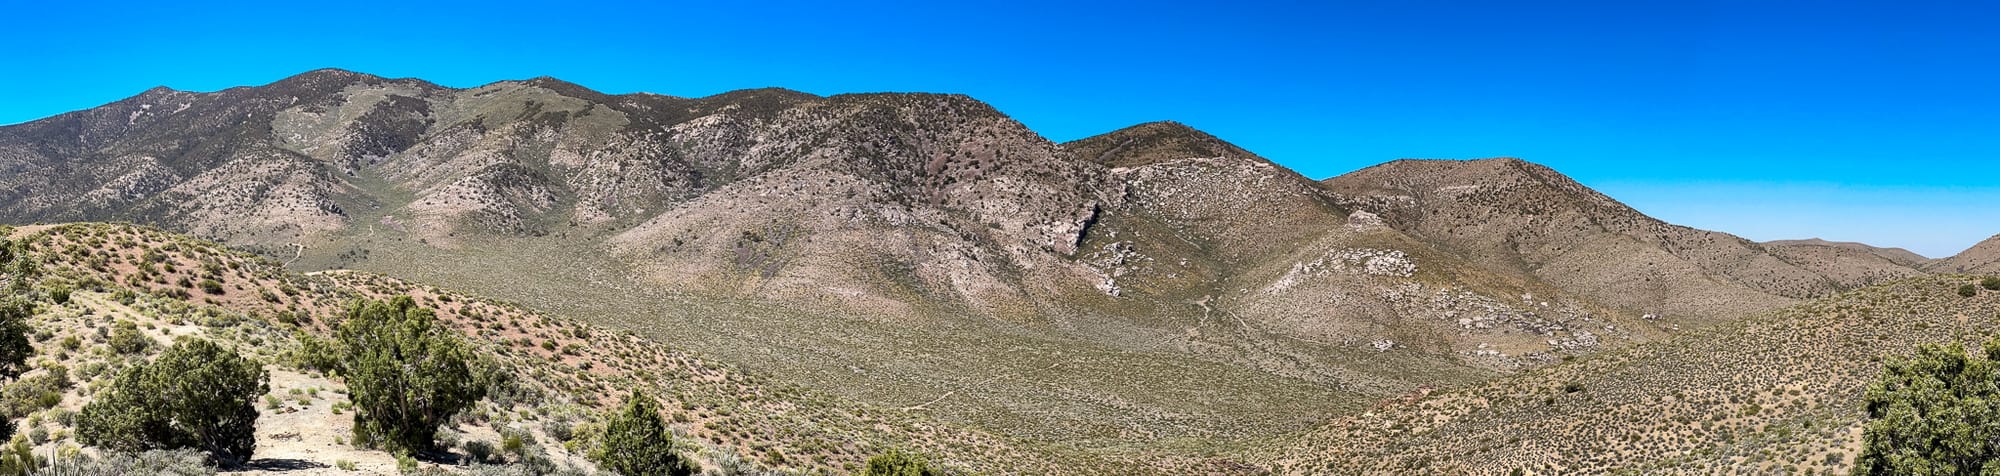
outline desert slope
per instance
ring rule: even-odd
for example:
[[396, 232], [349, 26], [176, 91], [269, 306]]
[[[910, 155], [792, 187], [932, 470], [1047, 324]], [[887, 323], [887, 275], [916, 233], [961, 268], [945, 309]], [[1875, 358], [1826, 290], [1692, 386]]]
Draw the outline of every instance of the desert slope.
[[1502, 474], [1520, 468], [1527, 474], [1601, 474], [1625, 471], [1691, 474], [1792, 471], [1844, 473], [1860, 444], [1861, 390], [1879, 372], [1881, 356], [1906, 354], [1920, 344], [1962, 340], [1975, 342], [2000, 330], [2000, 293], [1984, 291], [1968, 299], [1954, 292], [1974, 276], [1942, 275], [1906, 279], [1806, 302], [1727, 325], [1556, 366], [1470, 388], [1389, 403], [1362, 414], [1345, 417], [1294, 442], [1269, 450], [1279, 472], [1299, 474]]
[[[329, 338], [351, 299], [408, 295], [438, 312], [441, 322], [460, 332], [497, 375], [488, 398], [446, 431], [451, 441], [482, 441], [494, 449], [505, 434], [538, 443], [524, 453], [565, 466], [593, 468], [584, 455], [595, 442], [591, 432], [632, 391], [661, 399], [689, 451], [711, 469], [724, 465], [800, 472], [851, 472], [873, 454], [893, 447], [925, 452], [949, 468], [999, 474], [1173, 473], [1175, 466], [1215, 464], [1193, 458], [1153, 462], [1109, 461], [1079, 453], [1056, 451], [938, 421], [924, 414], [869, 405], [786, 384], [638, 335], [529, 311], [518, 305], [362, 272], [288, 273], [271, 260], [157, 229], [105, 224], [68, 224], [0, 230], [0, 236], [21, 244], [15, 259], [35, 262], [34, 266], [5, 266], [0, 281], [20, 282], [38, 302], [30, 323], [37, 338], [35, 361], [47, 362], [17, 382], [37, 382], [65, 367], [71, 382], [52, 409], [37, 413], [21, 431], [58, 435], [35, 444], [43, 455], [77, 444], [67, 436], [70, 423], [55, 414], [79, 409], [122, 368], [165, 347], [174, 337], [191, 336], [214, 340], [266, 363], [274, 382], [258, 421], [258, 467], [301, 468], [308, 474], [347, 474], [335, 467], [344, 460], [370, 472], [394, 472], [396, 462], [388, 453], [343, 444], [351, 418], [339, 410], [346, 396], [343, 380], [296, 363], [301, 338]], [[111, 350], [100, 331], [131, 323], [151, 345], [134, 356]], [[463, 473], [471, 444], [426, 463]], [[17, 383], [6, 388], [10, 393], [38, 387]], [[496, 462], [522, 463], [524, 457], [502, 456]], [[73, 289], [60, 301], [48, 290]]]

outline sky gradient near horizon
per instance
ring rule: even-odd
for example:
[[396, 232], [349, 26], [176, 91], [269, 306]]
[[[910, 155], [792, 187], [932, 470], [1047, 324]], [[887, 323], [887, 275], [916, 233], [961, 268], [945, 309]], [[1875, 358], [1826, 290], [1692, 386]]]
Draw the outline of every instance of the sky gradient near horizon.
[[1550, 166], [1660, 219], [1762, 240], [1814, 237], [1904, 247], [1931, 257], [1947, 256], [2000, 231], [2000, 29], [1989, 27], [2000, 7], [1980, 2], [1722, 1], [1626, 2], [1178, 2], [754, 2], [489, 2], [342, 2], [336, 10], [305, 3], [32, 2], [1, 7], [0, 39], [14, 46], [0, 66], [0, 125], [108, 103], [157, 85], [200, 91], [267, 83], [305, 70], [332, 67], [461, 87], [547, 75], [603, 91], [702, 96], [734, 89], [777, 86], [819, 94], [883, 91], [961, 92], [990, 103], [1053, 140], [1067, 141], [1154, 119], [1193, 125], [1318, 179], [1398, 158], [1519, 157]]

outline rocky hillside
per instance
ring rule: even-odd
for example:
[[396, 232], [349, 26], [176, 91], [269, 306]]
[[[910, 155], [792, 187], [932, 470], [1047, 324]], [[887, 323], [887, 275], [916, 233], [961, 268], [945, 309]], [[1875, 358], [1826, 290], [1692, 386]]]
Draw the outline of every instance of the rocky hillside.
[[1906, 279], [1814, 300], [1719, 327], [1556, 366], [1478, 386], [1388, 402], [1365, 413], [1343, 417], [1301, 439], [1269, 450], [1279, 472], [1290, 474], [1520, 474], [1845, 474], [1859, 448], [1862, 390], [1880, 371], [1882, 356], [1909, 354], [1918, 344], [1960, 341], [1975, 343], [2000, 331], [2000, 293], [1981, 289], [1972, 297], [1961, 297], [1955, 290], [1976, 280], [1972, 276], [1944, 275]]
[[1907, 256], [1834, 246], [1808, 246], [1798, 243], [1767, 246], [1727, 234], [1669, 224], [1647, 216], [1543, 166], [1515, 159], [1493, 159], [1473, 161], [1399, 160], [1326, 180], [1325, 185], [1352, 200], [1353, 206], [1378, 214], [1397, 228], [1491, 268], [1514, 270], [1535, 276], [1561, 288], [1622, 309], [1671, 318], [1711, 319], [1739, 315], [1802, 299], [1828, 295], [1879, 280], [1920, 274]]
[[[1622, 314], [1573, 297], [1528, 275], [1495, 273], [1399, 231], [1374, 214], [1342, 203], [1347, 200], [1290, 170], [1199, 131], [1174, 123], [1149, 123], [1065, 144], [1064, 149], [1108, 166], [1120, 187], [1102, 217], [1086, 234], [1082, 262], [1097, 274], [1100, 306], [1124, 306], [1126, 315], [1193, 313], [1189, 335], [1243, 330], [1200, 326], [1211, 320], [1283, 336], [1293, 342], [1338, 343], [1339, 347], [1448, 356], [1477, 367], [1512, 369], [1553, 361], [1563, 352], [1591, 352], [1600, 345], [1644, 339], [1657, 329], [1634, 314]], [[1408, 373], [1409, 380], [1361, 383], [1325, 378], [1346, 385], [1370, 385], [1379, 392], [1406, 391], [1437, 379]], [[1233, 335], [1234, 342], [1257, 342], [1250, 359], [1267, 358], [1273, 344]]]
[[[579, 226], [605, 224], [620, 231], [613, 248], [649, 266], [654, 280], [721, 287], [756, 286], [769, 293], [825, 294], [800, 283], [880, 259], [922, 269], [964, 269], [959, 276], [926, 276], [932, 282], [962, 281], [941, 291], [974, 299], [1007, 299], [1018, 270], [1036, 267], [1047, 252], [1070, 253], [1096, 205], [1091, 170], [1058, 158], [1055, 146], [983, 104], [960, 96], [912, 94], [852, 95], [824, 98], [783, 90], [740, 91], [696, 100], [644, 94], [609, 96], [549, 78], [502, 82], [464, 90], [335, 70], [319, 70], [263, 86], [202, 93], [157, 89], [101, 107], [0, 129], [0, 212], [17, 222], [120, 219], [152, 223], [242, 245], [325, 247], [345, 236], [388, 228], [441, 247], [456, 246], [466, 235], [538, 236]], [[871, 240], [887, 229], [911, 232], [901, 246], [877, 246], [878, 255], [849, 256], [846, 234]]]

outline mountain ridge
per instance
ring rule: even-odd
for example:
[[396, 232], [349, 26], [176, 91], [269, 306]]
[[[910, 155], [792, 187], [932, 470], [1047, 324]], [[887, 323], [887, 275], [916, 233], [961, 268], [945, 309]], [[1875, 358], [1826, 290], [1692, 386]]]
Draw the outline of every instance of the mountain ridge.
[[1885, 258], [1890, 258], [1913, 264], [1920, 264], [1933, 259], [1900, 247], [1880, 247], [1861, 242], [1845, 241], [1833, 241], [1815, 237], [1802, 239], [1774, 240], [1762, 242], [1767, 245], [1792, 245], [1825, 246], [1854, 249], [1879, 254], [1883, 254]]

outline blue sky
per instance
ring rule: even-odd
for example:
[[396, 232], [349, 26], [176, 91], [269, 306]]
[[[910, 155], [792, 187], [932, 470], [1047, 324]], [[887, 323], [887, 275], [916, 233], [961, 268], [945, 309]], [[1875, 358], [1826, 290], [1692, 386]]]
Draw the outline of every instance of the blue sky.
[[1635, 2], [1172, 2], [788, 2], [495, 2], [395, 2], [115, 3], [15, 2], [0, 9], [0, 40], [11, 46], [0, 66], [0, 123], [14, 123], [112, 101], [156, 85], [201, 91], [268, 82], [317, 67], [336, 67], [461, 87], [548, 74], [604, 91], [698, 96], [747, 87], [779, 86], [811, 92], [922, 91], [964, 93], [985, 100], [1054, 140], [1070, 140], [1145, 121], [1170, 119], [1192, 124], [1318, 179], [1403, 157], [1458, 158], [1513, 156], [1547, 164], [1659, 218], [1762, 240], [1813, 236], [1905, 247], [1933, 257], [1948, 255], [2000, 231], [2000, 43], [2000, 7], [1975, 2], [1711, 1]]

